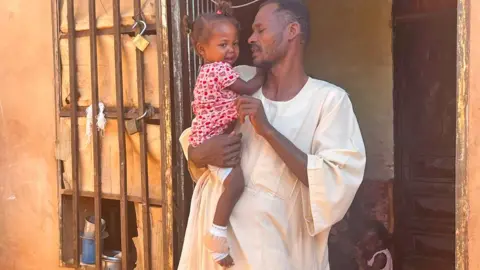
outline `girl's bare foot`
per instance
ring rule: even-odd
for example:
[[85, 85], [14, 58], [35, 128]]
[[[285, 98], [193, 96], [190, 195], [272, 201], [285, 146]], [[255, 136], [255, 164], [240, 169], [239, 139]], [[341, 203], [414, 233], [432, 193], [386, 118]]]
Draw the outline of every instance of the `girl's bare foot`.
[[229, 255], [223, 259], [219, 261], [218, 260], [218, 264], [219, 264], [223, 267], [228, 268], [232, 267], [234, 264], [233, 258]]

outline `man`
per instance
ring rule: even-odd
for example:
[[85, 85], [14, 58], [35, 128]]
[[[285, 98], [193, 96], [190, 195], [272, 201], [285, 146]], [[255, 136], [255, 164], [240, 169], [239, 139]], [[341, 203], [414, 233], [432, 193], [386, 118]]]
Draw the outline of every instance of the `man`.
[[[240, 162], [244, 175], [246, 187], [231, 216], [228, 237], [232, 256], [235, 262], [231, 269], [274, 270], [284, 269], [315, 270], [329, 269], [327, 243], [329, 232], [332, 225], [341, 220], [351, 203], [363, 177], [365, 162], [365, 151], [358, 124], [349, 99], [345, 91], [331, 84], [308, 77], [303, 68], [304, 48], [310, 36], [308, 9], [301, 2], [292, 0], [270, 0], [261, 6], [253, 25], [253, 35], [248, 39], [252, 47], [254, 65], [268, 70], [265, 85], [251, 97], [240, 97], [237, 104], [241, 122], [236, 131], [238, 135], [222, 135], [215, 137], [195, 148], [188, 146], [188, 128], [182, 135], [180, 140], [188, 160], [192, 176], [197, 182], [193, 197], [190, 215], [179, 269], [206, 270], [223, 268], [212, 260], [202, 241], [203, 236], [211, 226], [217, 200], [222, 192], [222, 183], [204, 167], [208, 164], [223, 167], [232, 167]], [[241, 67], [237, 69], [247, 81], [255, 72], [253, 67]]]

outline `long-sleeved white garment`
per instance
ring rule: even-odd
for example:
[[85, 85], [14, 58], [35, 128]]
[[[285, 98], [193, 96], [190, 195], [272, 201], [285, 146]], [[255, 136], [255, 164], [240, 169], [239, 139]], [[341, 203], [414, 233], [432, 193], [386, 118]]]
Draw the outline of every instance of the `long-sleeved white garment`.
[[[237, 127], [237, 131], [242, 133], [242, 169], [244, 173], [246, 185], [245, 191], [235, 207], [231, 216], [228, 234], [232, 257], [235, 261], [234, 270], [288, 270], [292, 269], [305, 270], [329, 270], [327, 244], [329, 231], [332, 225], [343, 218], [363, 178], [366, 159], [364, 146], [357, 120], [347, 93], [343, 90], [326, 82], [310, 78], [302, 90], [291, 100], [282, 102], [272, 101], [264, 97], [261, 90], [252, 95], [262, 101], [269, 122], [280, 132], [308, 156], [308, 175], [309, 187], [304, 186], [287, 167], [271, 146], [261, 136], [257, 135], [249, 121]], [[197, 183], [192, 200], [190, 215], [179, 267], [180, 270], [218, 270], [223, 269], [214, 263], [208, 251], [203, 245], [202, 238], [211, 226], [217, 202], [223, 188], [220, 180], [207, 170], [196, 167], [189, 161], [189, 168], [193, 178]], [[242, 66], [236, 68], [246, 81], [254, 75], [255, 68]], [[180, 141], [186, 155], [188, 155], [188, 136], [191, 130], [187, 129], [181, 136]]]

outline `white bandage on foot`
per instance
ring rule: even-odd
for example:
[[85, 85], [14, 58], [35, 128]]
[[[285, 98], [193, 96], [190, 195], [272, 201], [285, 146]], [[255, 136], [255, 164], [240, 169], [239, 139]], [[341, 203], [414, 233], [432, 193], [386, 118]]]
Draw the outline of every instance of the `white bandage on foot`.
[[213, 224], [209, 231], [213, 236], [222, 237], [227, 237], [227, 226], [221, 226]]
[[[218, 237], [227, 238], [227, 226], [220, 226], [213, 224], [209, 231], [212, 236]], [[212, 259], [216, 262], [220, 261], [222, 260], [228, 256], [228, 253], [223, 253], [211, 252]]]

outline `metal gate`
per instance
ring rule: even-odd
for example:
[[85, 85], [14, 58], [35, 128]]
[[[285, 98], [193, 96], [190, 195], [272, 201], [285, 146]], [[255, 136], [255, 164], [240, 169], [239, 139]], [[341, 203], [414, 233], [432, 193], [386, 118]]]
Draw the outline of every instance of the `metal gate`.
[[[60, 232], [60, 260], [62, 266], [78, 268], [82, 265], [82, 251], [86, 254], [86, 246], [82, 245], [84, 214], [92, 212], [96, 224], [100, 224], [101, 218], [112, 217], [107, 224], [107, 230], [110, 234], [110, 247], [122, 250], [122, 269], [133, 269], [132, 253], [137, 256], [137, 268], [140, 263], [143, 269], [173, 269], [173, 242], [172, 167], [171, 89], [170, 80], [173, 75], [171, 71], [169, 32], [168, 12], [170, 7], [166, 0], [134, 0], [88, 1], [88, 28], [79, 21], [87, 1], [61, 0], [52, 0], [53, 38], [55, 61], [56, 114], [59, 212]], [[145, 50], [155, 56], [157, 93], [146, 93], [146, 62], [145, 53], [134, 48], [135, 63], [130, 66], [124, 62], [131, 46], [129, 38], [138, 35], [142, 29], [132, 29], [133, 24], [142, 20], [147, 22], [145, 35], [149, 37], [151, 45]], [[91, 104], [92, 113], [91, 144], [79, 144], [84, 138], [79, 125], [88, 115], [85, 111], [85, 99]], [[101, 269], [102, 255], [104, 236], [97, 226], [95, 232], [95, 268]], [[107, 127], [104, 134], [95, 127], [96, 118], [103, 109], [98, 102], [104, 102]], [[89, 76], [83, 73], [85, 59], [81, 55], [85, 38], [89, 39]], [[112, 70], [98, 64], [99, 58], [110, 53], [114, 54]], [[139, 130], [137, 134], [129, 135], [125, 132], [125, 121], [133, 121]], [[136, 94], [131, 100], [124, 98], [130, 81], [134, 81]], [[106, 81], [110, 73], [114, 79], [114, 89], [110, 98]], [[159, 176], [154, 179], [148, 168], [153, 165], [160, 166]], [[115, 151], [116, 160], [105, 162], [107, 145], [109, 151]], [[138, 153], [131, 159], [127, 158], [138, 140]], [[135, 232], [139, 244], [133, 253], [131, 243]], [[159, 140], [150, 145], [147, 131], [154, 134]], [[143, 9], [147, 6], [151, 12], [149, 21], [145, 19]], [[89, 77], [90, 92], [83, 89], [84, 79]], [[118, 139], [116, 147], [109, 145], [112, 133]], [[159, 153], [155, 163], [148, 162], [153, 152]], [[113, 39], [113, 47], [103, 46], [109, 37]], [[84, 157], [85, 149], [91, 150], [91, 160]], [[69, 126], [70, 140], [62, 135]], [[132, 235], [132, 224], [141, 224]], [[147, 104], [147, 98], [156, 97], [152, 105]], [[125, 15], [122, 8], [126, 6], [133, 6]], [[137, 174], [132, 175], [131, 168], [138, 168]], [[125, 18], [133, 9], [132, 19]], [[90, 178], [93, 183], [93, 190], [89, 190]], [[152, 108], [145, 118], [139, 117]], [[152, 181], [159, 181], [159, 185], [152, 185]], [[70, 144], [70, 148], [64, 147], [66, 142]], [[87, 119], [86, 130], [90, 126]], [[132, 99], [135, 106], [130, 106]], [[141, 230], [142, 240], [138, 235]], [[152, 237], [152, 229], [156, 230]], [[99, 76], [100, 68], [103, 73]]]

